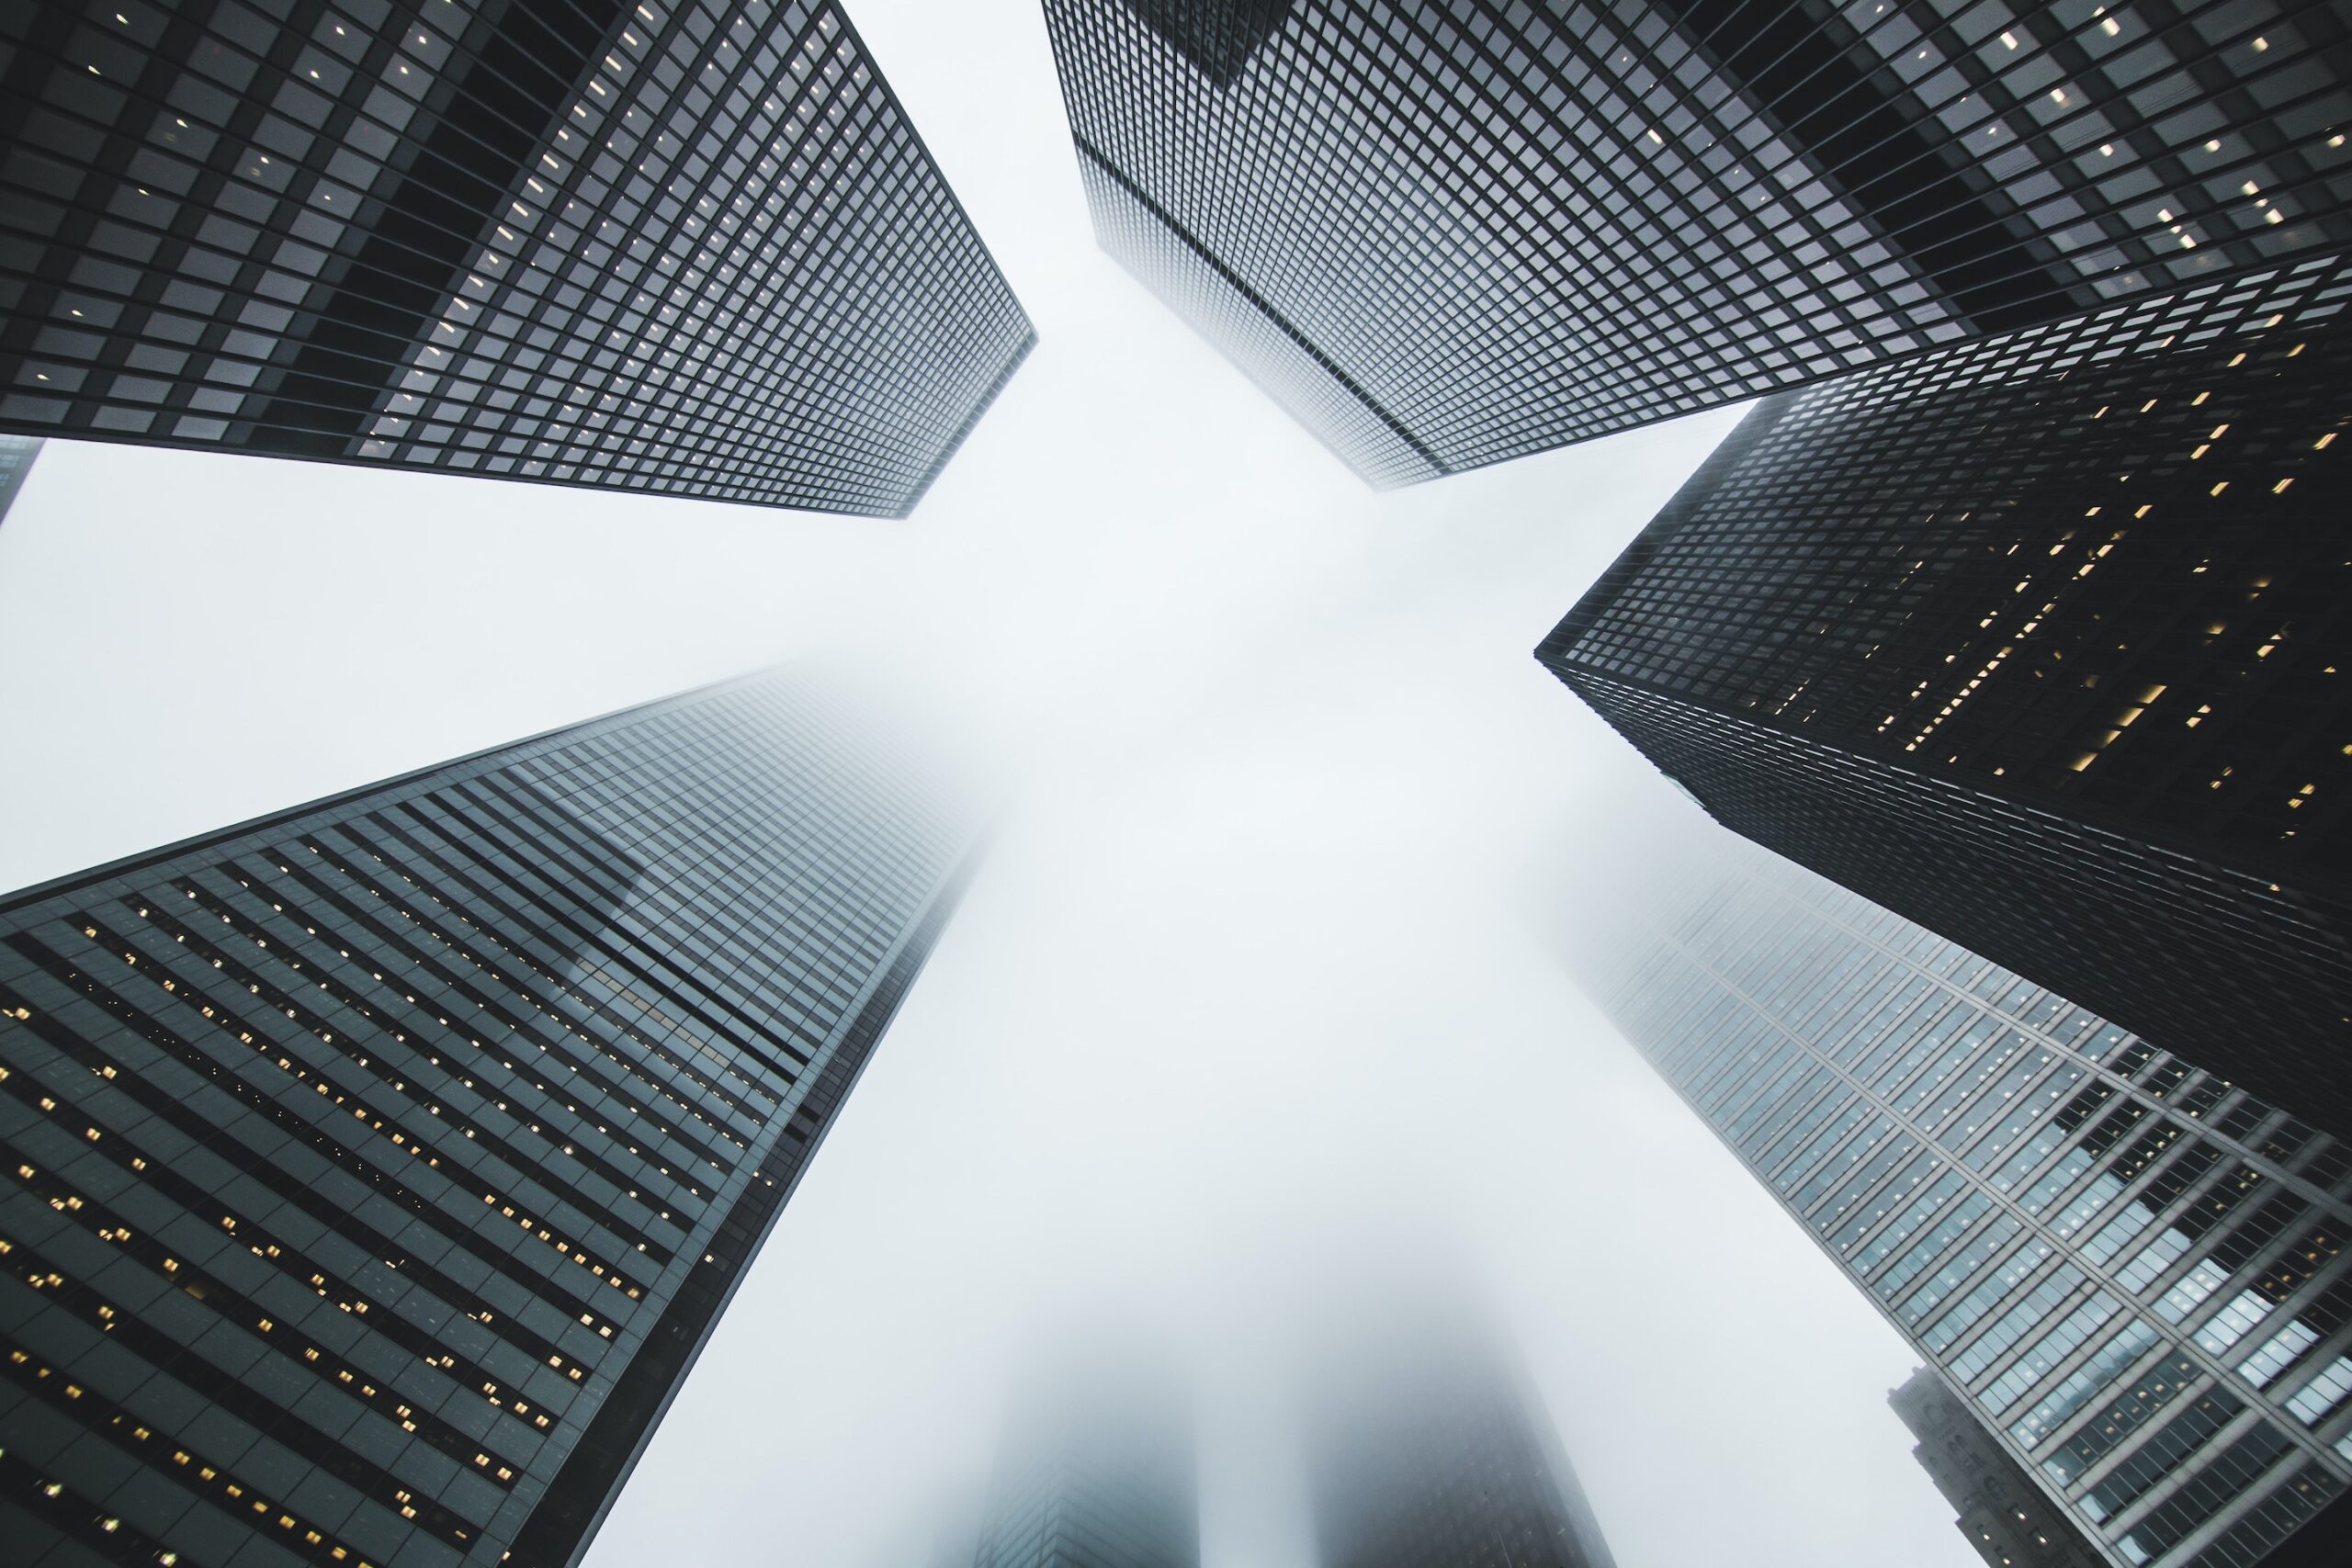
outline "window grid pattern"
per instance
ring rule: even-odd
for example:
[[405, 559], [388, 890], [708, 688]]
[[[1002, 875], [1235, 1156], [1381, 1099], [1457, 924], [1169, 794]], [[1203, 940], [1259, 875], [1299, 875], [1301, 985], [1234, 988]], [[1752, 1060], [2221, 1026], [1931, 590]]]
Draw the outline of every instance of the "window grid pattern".
[[[766, 1232], [954, 903], [967, 835], [910, 760], [805, 678], [772, 675], [690, 694], [424, 772], [17, 896], [0, 910], [0, 1410], [21, 1481], [0, 1497], [13, 1560], [47, 1566], [127, 1561], [268, 1564], [562, 1564], [574, 1559]], [[87, 1506], [45, 1507], [43, 1486]]]
[[1046, 0], [1046, 14], [1100, 238], [1375, 484], [1396, 484], [1519, 456], [2352, 240], [2340, 18], [2321, 5], [1966, 5], [1951, 0], [1765, 6], [1717, 0], [1533, 7], [1484, 0]]
[[18, 430], [407, 466], [886, 516], [909, 510], [1035, 341], [1028, 321], [838, 6], [807, 0], [677, 0], [525, 6], [503, 0], [222, 0], [181, 6], [108, 2], [11, 12], [1, 179], [8, 307], [0, 320], [0, 423]]
[[[2352, 1224], [2352, 1152], [2280, 1111], [2023, 978], [1790, 863], [1736, 846], [1732, 868], [1649, 867], [1594, 916], [1569, 962], [1622, 1031], [1928, 1359], [2000, 1446], [2114, 1562], [2187, 1564], [2224, 1539], [2271, 1544], [2352, 1481], [2352, 1409], [2335, 1363], [2352, 1353], [2344, 1239]], [[2195, 1408], [2217, 1417], [2191, 1441], [2179, 1412]], [[2259, 1326], [2230, 1335], [2233, 1312]]]
[[1726, 824], [2256, 1087], [2308, 1089], [2319, 1117], [2352, 1126], [2352, 1077], [2324, 1044], [2352, 1020], [2352, 908], [2340, 895], [2352, 851], [2352, 568], [2333, 546], [2352, 341], [2339, 322], [2352, 266], [2325, 257], [1951, 349], [1763, 402], [1544, 642], [1537, 656]]

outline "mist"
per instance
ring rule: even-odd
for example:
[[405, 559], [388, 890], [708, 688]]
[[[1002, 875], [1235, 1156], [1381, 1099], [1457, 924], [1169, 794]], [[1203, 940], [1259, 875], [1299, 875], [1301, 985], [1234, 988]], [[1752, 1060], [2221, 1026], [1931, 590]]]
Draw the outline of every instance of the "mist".
[[1093, 248], [1035, 6], [860, 0], [855, 20], [1040, 327], [1041, 345], [904, 525], [266, 459], [51, 443], [0, 534], [0, 726], [17, 764], [0, 777], [0, 886], [16, 887], [336, 790], [788, 658], [834, 660], [915, 694], [927, 725], [1003, 782], [1001, 819], [980, 874], [592, 1548], [587, 1564], [933, 1565], [978, 1518], [1038, 1343], [1075, 1319], [1132, 1324], [1184, 1367], [1197, 1435], [1204, 1562], [1220, 1568], [1302, 1568], [1315, 1561], [1283, 1382], [1300, 1319], [1336, 1311], [1323, 1264], [1344, 1255], [1471, 1276], [1515, 1348], [1623, 1568], [1972, 1562], [1883, 1396], [1910, 1371], [1906, 1348], [1558, 971], [1523, 897], [1569, 848], [1640, 822], [1698, 842], [1717, 831], [1532, 660], [1529, 649], [1738, 418], [1735, 409], [1376, 496]]

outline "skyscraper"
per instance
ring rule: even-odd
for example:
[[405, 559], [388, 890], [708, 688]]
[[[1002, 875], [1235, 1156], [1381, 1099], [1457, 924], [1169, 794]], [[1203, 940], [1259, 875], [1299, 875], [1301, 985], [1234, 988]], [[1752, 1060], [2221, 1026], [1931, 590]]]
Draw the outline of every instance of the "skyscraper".
[[40, 451], [42, 443], [37, 439], [0, 434], [0, 521], [4, 521]]
[[2252, 10], [2223, 3], [1983, 6], [1950, 0], [1770, 5], [1725, 0], [1510, 6], [1468, 0], [1045, 0], [1080, 170], [1101, 243], [1374, 485], [1410, 483], [2352, 242], [2352, 94], [2344, 78], [2342, 16], [2310, 3]]
[[1821, 878], [1724, 834], [1678, 845], [1660, 833], [1619, 837], [1583, 879], [1564, 926], [1566, 963], [1622, 1032], [1948, 1384], [1965, 1393], [1973, 1417], [2111, 1564], [2248, 1568], [2308, 1522], [2311, 1544], [2345, 1540], [2352, 1459], [2352, 1151], [2239, 1088]]
[[1125, 1359], [1089, 1354], [1036, 1380], [1027, 1390], [1008, 1431], [973, 1568], [1200, 1568], [1198, 1495], [1191, 1413], [1178, 1390], [1154, 1369]]
[[1436, 1303], [1417, 1285], [1405, 1284], [1374, 1296], [1351, 1296], [1349, 1323], [1328, 1325], [1306, 1379], [1306, 1461], [1322, 1568], [1613, 1568], [1613, 1560], [1540, 1401], [1494, 1330], [1454, 1304]]
[[1889, 1395], [1889, 1404], [1919, 1440], [1913, 1453], [1940, 1492], [1960, 1511], [1955, 1525], [1990, 1568], [2104, 1568], [2106, 1557], [2090, 1545], [1977, 1419], [1971, 1408], [1929, 1369], [1922, 1367]]
[[652, 703], [96, 869], [0, 902], [0, 1531], [12, 1562], [561, 1567], [578, 1559], [926, 957], [965, 879], [968, 842], [945, 798], [847, 703], [803, 675], [765, 675]]
[[1546, 665], [1727, 826], [2343, 1135], [2352, 1120], [2352, 569], [2339, 534], [2352, 335], [2336, 321], [2352, 266], [2332, 257], [2150, 299], [1884, 367], [1761, 403], [1537, 649]]
[[196, 6], [109, 0], [8, 8], [0, 130], [0, 429], [386, 465], [888, 516], [909, 511], [1033, 344], [1030, 323], [839, 6], [828, 0], [326, 1], [222, 0]]

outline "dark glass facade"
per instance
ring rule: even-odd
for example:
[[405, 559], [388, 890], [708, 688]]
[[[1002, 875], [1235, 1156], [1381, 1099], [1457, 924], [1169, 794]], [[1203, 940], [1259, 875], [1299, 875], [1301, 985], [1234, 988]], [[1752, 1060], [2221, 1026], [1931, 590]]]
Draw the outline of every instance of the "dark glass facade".
[[2185, 291], [1885, 367], [1761, 403], [1540, 647], [1537, 657], [1727, 826], [2341, 1133], [2352, 1122], [2352, 564], [2340, 546], [2352, 337], [2338, 322], [2352, 265], [2327, 258]]
[[0, 45], [0, 429], [350, 461], [895, 517], [911, 507], [1035, 341], [1030, 323], [839, 6], [815, 0], [203, 0], [8, 6]]
[[1921, 1357], [2044, 1500], [2117, 1568], [2240, 1568], [2341, 1549], [2352, 1449], [2352, 1149], [2201, 1067], [2193, 1045], [2174, 1055], [2040, 986], [1795, 865], [1723, 835], [1688, 842], [1652, 832], [1618, 835], [1579, 880], [1560, 928], [1565, 964], [1628, 1039]]
[[1200, 1568], [1198, 1491], [1191, 1412], [1174, 1386], [1126, 1364], [1093, 1365], [1083, 1377], [1057, 1374], [1033, 1388], [1008, 1434], [977, 1551], [960, 1560], [975, 1568]]
[[1975, 1417], [1969, 1405], [1925, 1366], [1889, 1394], [1889, 1404], [1918, 1440], [1913, 1453], [1939, 1490], [1960, 1513], [1954, 1523], [1989, 1568], [2105, 1568], [2106, 1557], [2090, 1545]]
[[10, 1563], [560, 1568], [577, 1560], [929, 952], [964, 879], [969, 843], [944, 795], [846, 703], [801, 676], [772, 674], [657, 702], [65, 879], [0, 903], [0, 1533]]
[[1368, 479], [1382, 487], [1426, 479], [2352, 241], [2352, 95], [2345, 79], [2346, 19], [2324, 4], [1986, 4], [1977, 0], [1654, 0], [1639, 4], [1504, 5], [1496, 0], [1045, 0], [1070, 123], [1100, 242]]
[[1614, 1562], [1540, 1400], [1492, 1329], [1452, 1304], [1413, 1299], [1416, 1287], [1405, 1285], [1376, 1303], [1351, 1300], [1356, 1322], [1334, 1326], [1317, 1350], [1339, 1355], [1310, 1371], [1304, 1426], [1309, 1488], [1321, 1568], [1613, 1568]]

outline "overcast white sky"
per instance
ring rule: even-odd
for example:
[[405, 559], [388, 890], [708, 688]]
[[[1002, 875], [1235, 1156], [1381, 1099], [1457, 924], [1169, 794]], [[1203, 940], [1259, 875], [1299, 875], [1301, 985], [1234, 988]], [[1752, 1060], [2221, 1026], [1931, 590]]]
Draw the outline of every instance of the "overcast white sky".
[[1973, 1562], [1883, 1399], [1912, 1365], [1904, 1345], [1553, 967], [1510, 907], [1527, 856], [1637, 814], [1692, 834], [1715, 831], [1530, 659], [1529, 649], [1731, 425], [1733, 411], [1376, 497], [1093, 248], [1036, 6], [1027, 0], [856, 0], [852, 14], [1038, 323], [1044, 342], [908, 525], [308, 465], [51, 443], [1, 532], [0, 887], [12, 887], [811, 649], [890, 660], [1029, 768], [1018, 812], [591, 1553], [588, 1568], [709, 1563], [927, 1568], [941, 1508], [983, 1483], [1008, 1377], [1038, 1330], [1093, 1299], [1143, 1300], [1206, 1371], [1204, 1542], [1209, 1568], [1309, 1568], [1278, 1425], [1264, 1418], [1270, 1322], [1332, 1235], [1363, 1235], [1400, 1211], [1464, 1234], [1512, 1325], [1623, 1568], [1963, 1568]]

